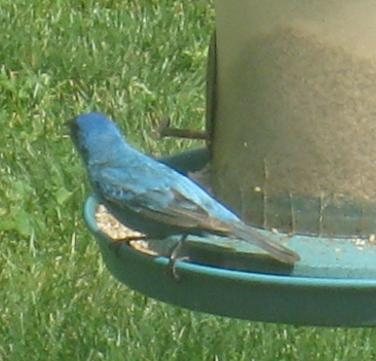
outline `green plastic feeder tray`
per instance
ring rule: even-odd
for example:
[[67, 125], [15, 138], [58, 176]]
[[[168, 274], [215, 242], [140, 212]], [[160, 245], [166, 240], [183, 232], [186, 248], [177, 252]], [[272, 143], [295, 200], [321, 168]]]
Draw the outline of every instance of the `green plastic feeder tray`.
[[[249, 320], [315, 326], [376, 326], [376, 246], [369, 243], [360, 245], [352, 239], [302, 236], [286, 237], [286, 244], [300, 254], [301, 260], [292, 269], [271, 260], [254, 249], [246, 249], [244, 245], [234, 243], [236, 249], [230, 250], [212, 237], [200, 240], [193, 236], [190, 242], [191, 261], [177, 261], [176, 270], [180, 277], [178, 281], [172, 276], [168, 256], [151, 256], [137, 250], [126, 244], [115, 242], [99, 230], [95, 220], [97, 201], [92, 195], [85, 203], [84, 216], [89, 229], [96, 238], [107, 267], [116, 278], [133, 289], [158, 300], [197, 311], [218, 315]], [[183, 173], [201, 168], [209, 158], [207, 150], [196, 150], [163, 160]], [[271, 238], [282, 237], [271, 232], [262, 231]]]

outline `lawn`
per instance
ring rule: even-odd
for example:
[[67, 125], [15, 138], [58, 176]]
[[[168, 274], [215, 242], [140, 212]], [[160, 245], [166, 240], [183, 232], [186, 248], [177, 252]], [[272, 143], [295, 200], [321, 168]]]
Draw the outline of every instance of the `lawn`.
[[256, 361], [279, 360], [371, 360], [376, 358], [376, 332], [372, 329], [307, 328], [239, 321], [192, 312], [155, 301], [131, 290], [114, 279], [105, 267], [94, 239], [88, 232], [82, 220], [82, 203], [90, 191], [80, 160], [74, 151], [64, 123], [75, 115], [90, 110], [101, 110], [117, 120], [132, 144], [153, 155], [170, 154], [197, 145], [190, 141], [156, 140], [151, 136], [157, 120], [169, 116], [175, 126], [202, 128], [205, 110], [205, 68], [207, 48], [214, 25], [213, 1], [152, 0], [138, 1], [2, 0], [0, 7], [0, 168], [0, 360], [133, 360], [164, 361], [181, 360]]

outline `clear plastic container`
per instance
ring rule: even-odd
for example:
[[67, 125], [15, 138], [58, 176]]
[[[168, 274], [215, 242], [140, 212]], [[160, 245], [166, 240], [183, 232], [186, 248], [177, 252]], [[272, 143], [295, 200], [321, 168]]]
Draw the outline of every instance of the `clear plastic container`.
[[213, 185], [216, 194], [235, 209], [249, 222], [265, 228], [276, 228], [287, 232], [352, 236], [375, 234], [376, 163], [376, 2], [348, 0], [240, 0], [233, 2], [226, 0], [216, 0], [217, 55], [217, 92], [215, 128], [213, 147]]

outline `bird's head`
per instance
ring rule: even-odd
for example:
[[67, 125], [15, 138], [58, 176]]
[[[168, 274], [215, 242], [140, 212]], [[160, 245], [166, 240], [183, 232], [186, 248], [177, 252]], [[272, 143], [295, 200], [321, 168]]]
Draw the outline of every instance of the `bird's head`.
[[83, 158], [85, 162], [89, 161], [92, 157], [101, 158], [118, 142], [123, 142], [122, 137], [120, 132], [116, 125], [102, 114], [93, 112], [78, 116], [69, 122], [70, 132], [71, 137], [77, 149]]

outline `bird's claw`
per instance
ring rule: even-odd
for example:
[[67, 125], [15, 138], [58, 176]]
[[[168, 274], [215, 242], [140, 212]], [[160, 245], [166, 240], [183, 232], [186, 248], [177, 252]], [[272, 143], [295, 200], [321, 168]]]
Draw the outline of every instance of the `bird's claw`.
[[178, 273], [177, 274], [176, 263], [179, 261], [185, 261], [189, 260], [189, 256], [178, 256], [182, 249], [184, 239], [185, 241], [186, 236], [184, 236], [173, 248], [170, 255], [169, 262], [169, 267], [171, 271], [171, 273], [174, 279], [178, 281], [180, 280], [180, 277]]
[[188, 261], [189, 259], [189, 257], [187, 256], [183, 257], [175, 258], [170, 258], [169, 266], [171, 271], [171, 273], [173, 277], [176, 281], [180, 281], [180, 276], [177, 271], [176, 266], [177, 262], [184, 261]]

